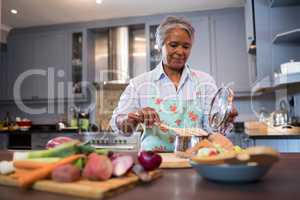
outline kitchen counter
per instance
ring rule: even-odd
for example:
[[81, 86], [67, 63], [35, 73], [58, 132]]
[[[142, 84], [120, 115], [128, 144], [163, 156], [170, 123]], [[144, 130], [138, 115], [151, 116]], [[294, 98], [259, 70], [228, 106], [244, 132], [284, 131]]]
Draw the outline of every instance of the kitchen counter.
[[[118, 194], [115, 196], [108, 199], [113, 200], [137, 200], [180, 199], [187, 199], [191, 200], [195, 199], [215, 200], [224, 200], [241, 199], [246, 200], [273, 199], [271, 200], [294, 199], [300, 195], [299, 184], [300, 186], [300, 153], [294, 154], [281, 154], [280, 162], [275, 165], [264, 178], [262, 181], [258, 182], [243, 184], [222, 184], [208, 181], [202, 178], [192, 169], [187, 169], [165, 170], [163, 177], [150, 184], [146, 185], [138, 186], [129, 191]], [[29, 190], [27, 191], [12, 187], [0, 186], [1, 200], [16, 200], [20, 199], [25, 200], [46, 200], [50, 199], [61, 200], [82, 200], [84, 199], [69, 196], [65, 196], [56, 194]], [[7, 159], [11, 156], [8, 151], [0, 151], [0, 160]]]
[[249, 122], [245, 122], [244, 128], [245, 126], [244, 132], [251, 138], [280, 138], [284, 139], [293, 138], [300, 138], [300, 127], [296, 126], [289, 126], [291, 125], [285, 126], [276, 126], [278, 127], [273, 126], [269, 126], [266, 124], [262, 122], [252, 121], [247, 121]]
[[288, 133], [280, 132], [278, 133], [274, 132], [270, 133], [266, 132], [259, 132], [254, 131], [250, 132], [245, 131], [246, 136], [244, 140], [247, 141], [248, 145], [253, 146], [251, 145], [258, 146], [269, 146], [276, 149], [280, 152], [286, 152], [284, 153], [291, 152], [300, 152], [300, 133], [295, 132], [293, 133]]
[[66, 129], [64, 130], [58, 130], [56, 125], [54, 124], [50, 124], [52, 125], [33, 125], [29, 130], [23, 131], [18, 129], [14, 130], [0, 130], [0, 133], [22, 133], [27, 134], [44, 133], [72, 133], [77, 132], [79, 131], [75, 129], [71, 130]]
[[271, 132], [263, 131], [247, 130], [247, 129], [244, 131], [247, 136], [251, 138], [300, 138], [300, 132], [296, 131], [291, 133], [292, 132], [286, 132], [282, 131], [278, 132]]

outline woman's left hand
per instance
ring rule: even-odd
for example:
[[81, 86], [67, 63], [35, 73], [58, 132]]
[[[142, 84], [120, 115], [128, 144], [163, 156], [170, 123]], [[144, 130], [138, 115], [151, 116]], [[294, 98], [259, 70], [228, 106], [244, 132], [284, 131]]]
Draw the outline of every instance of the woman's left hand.
[[227, 123], [233, 123], [238, 115], [238, 112], [234, 104], [232, 105], [232, 109], [230, 113], [229, 114], [227, 121]]
[[232, 131], [230, 130], [232, 130], [234, 126], [233, 123], [238, 115], [238, 113], [236, 108], [233, 104], [232, 108], [231, 112], [230, 112], [226, 122], [225, 123], [221, 128], [219, 131], [223, 134], [225, 135], [230, 132]]

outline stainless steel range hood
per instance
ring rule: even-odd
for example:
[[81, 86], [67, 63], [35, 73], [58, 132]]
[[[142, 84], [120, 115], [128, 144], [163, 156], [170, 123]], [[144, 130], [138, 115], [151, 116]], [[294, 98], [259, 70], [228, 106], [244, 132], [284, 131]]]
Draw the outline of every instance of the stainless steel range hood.
[[108, 46], [108, 82], [111, 83], [127, 83], [130, 78], [129, 54], [129, 27], [125, 26], [121, 26], [123, 27], [117, 27], [111, 28], [109, 29]]
[[99, 29], [92, 29], [90, 32], [94, 41], [92, 51], [87, 55], [94, 56], [95, 76], [95, 81], [100, 84], [125, 84], [129, 82], [129, 79], [146, 71], [146, 48], [145, 29], [144, 25], [132, 25], [128, 26], [124, 26], [114, 27]]

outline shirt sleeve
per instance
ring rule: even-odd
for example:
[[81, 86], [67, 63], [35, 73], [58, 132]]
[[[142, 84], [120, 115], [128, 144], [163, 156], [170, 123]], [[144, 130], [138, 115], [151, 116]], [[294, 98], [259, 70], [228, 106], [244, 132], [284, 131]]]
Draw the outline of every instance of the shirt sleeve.
[[137, 111], [140, 107], [139, 98], [139, 96], [135, 87], [131, 80], [129, 84], [126, 88], [122, 94], [119, 101], [118, 105], [113, 112], [112, 117], [110, 121], [110, 125], [113, 130], [113, 131], [118, 132], [123, 132], [117, 128], [117, 120], [121, 120], [123, 118], [127, 117], [127, 115], [129, 112], [133, 112]]

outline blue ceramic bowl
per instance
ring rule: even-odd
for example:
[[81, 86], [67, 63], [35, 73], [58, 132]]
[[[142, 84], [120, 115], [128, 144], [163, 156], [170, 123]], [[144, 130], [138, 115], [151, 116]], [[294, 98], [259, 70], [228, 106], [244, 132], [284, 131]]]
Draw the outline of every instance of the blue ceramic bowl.
[[251, 165], [230, 165], [226, 164], [218, 165], [211, 165], [199, 164], [195, 162], [192, 161], [190, 162], [193, 168], [197, 171], [199, 175], [209, 180], [211, 180], [221, 182], [235, 183], [240, 182], [251, 182], [259, 180], [266, 174], [271, 167], [272, 165], [267, 166]]

